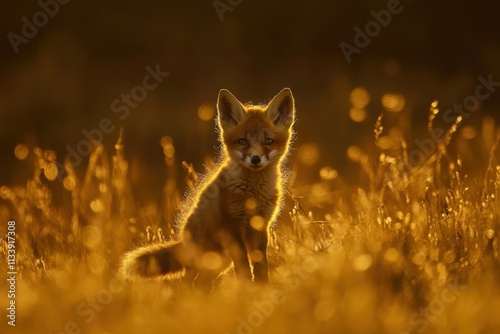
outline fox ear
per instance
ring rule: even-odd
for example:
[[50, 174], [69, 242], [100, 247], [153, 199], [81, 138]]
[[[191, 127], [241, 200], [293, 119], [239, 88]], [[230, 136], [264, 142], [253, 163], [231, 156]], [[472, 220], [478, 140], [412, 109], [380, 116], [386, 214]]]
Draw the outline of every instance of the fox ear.
[[295, 108], [294, 103], [294, 99], [291, 91], [289, 88], [285, 88], [274, 97], [269, 104], [266, 112], [266, 116], [273, 124], [279, 128], [290, 128], [294, 121]]
[[230, 127], [235, 126], [244, 118], [245, 114], [242, 104], [238, 100], [235, 96], [225, 89], [223, 89], [219, 92], [217, 104], [218, 116], [219, 124], [223, 127]]

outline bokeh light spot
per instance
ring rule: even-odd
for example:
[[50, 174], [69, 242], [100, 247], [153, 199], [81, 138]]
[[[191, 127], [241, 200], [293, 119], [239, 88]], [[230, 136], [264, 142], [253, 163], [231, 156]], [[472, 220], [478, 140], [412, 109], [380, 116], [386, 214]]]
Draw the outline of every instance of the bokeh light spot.
[[387, 150], [393, 147], [396, 147], [399, 143], [389, 136], [380, 136], [377, 142], [378, 147], [384, 150]]
[[400, 255], [399, 251], [397, 249], [393, 248], [390, 248], [386, 250], [384, 254], [384, 259], [389, 262], [395, 262], [399, 259]]
[[76, 184], [75, 178], [73, 176], [69, 176], [64, 178], [63, 183], [64, 188], [69, 191], [73, 190], [75, 188]]
[[219, 254], [215, 252], [206, 252], [205, 254], [204, 252], [202, 259], [202, 263], [204, 267], [210, 270], [215, 270], [221, 266], [222, 262], [221, 258]]
[[175, 148], [173, 144], [173, 140], [170, 136], [165, 136], [161, 138], [160, 143], [163, 148], [163, 152], [165, 157], [165, 161], [168, 166], [172, 166], [174, 164], [175, 160]]
[[403, 95], [399, 94], [395, 94], [387, 93], [382, 96], [382, 100], [381, 101], [383, 106], [387, 111], [392, 112], [398, 112], [402, 111], [405, 105], [405, 99]]
[[96, 246], [100, 243], [102, 239], [102, 235], [100, 231], [97, 227], [92, 225], [88, 225], [81, 230], [82, 241], [87, 247], [92, 248]]
[[354, 269], [358, 271], [364, 271], [371, 267], [373, 261], [371, 256], [367, 254], [363, 254], [358, 256], [354, 259], [353, 265]]
[[348, 147], [347, 152], [347, 157], [352, 161], [356, 162], [360, 161], [360, 160], [362, 156], [362, 152], [361, 150], [358, 146], [352, 145]]
[[367, 111], [364, 109], [353, 107], [349, 110], [349, 116], [354, 122], [358, 122], [359, 123], [365, 121], [368, 115]]
[[252, 262], [258, 262], [262, 261], [264, 257], [262, 252], [259, 250], [252, 250], [249, 255]]
[[213, 105], [208, 103], [205, 103], [201, 105], [198, 110], [198, 117], [203, 121], [209, 121], [213, 119], [215, 114], [215, 109]]
[[263, 217], [256, 215], [251, 218], [250, 223], [251, 227], [256, 230], [260, 231], [264, 229], [265, 227], [265, 221]]
[[52, 181], [56, 179], [58, 174], [58, 169], [55, 163], [52, 162], [47, 164], [44, 167], [44, 174], [46, 178], [50, 181]]
[[258, 205], [257, 201], [256, 199], [251, 197], [252, 198], [248, 198], [245, 203], [245, 209], [247, 213], [251, 213], [255, 211]]
[[17, 159], [22, 160], [26, 159], [29, 153], [29, 150], [27, 146], [23, 144], [18, 144], [15, 148], [14, 152], [15, 156]]
[[324, 183], [319, 182], [314, 184], [311, 187], [311, 195], [315, 197], [317, 199], [327, 196], [330, 192], [329, 191], [328, 185]]
[[300, 161], [301, 162], [305, 165], [310, 166], [314, 165], [318, 160], [320, 155], [319, 147], [314, 143], [307, 143], [302, 145], [301, 145], [298, 150], [298, 157]]
[[101, 200], [100, 199], [96, 199], [91, 201], [90, 206], [91, 210], [97, 213], [103, 212], [104, 210], [104, 206]]
[[101, 193], [106, 193], [108, 191], [108, 187], [106, 183], [102, 182], [99, 185], [99, 189]]
[[461, 137], [467, 140], [470, 140], [476, 137], [477, 135], [477, 131], [475, 127], [470, 125], [468, 125], [463, 127], [460, 133]]
[[426, 255], [421, 252], [420, 252], [416, 254], [415, 254], [412, 259], [413, 263], [418, 266], [422, 266], [424, 263], [426, 259]]
[[486, 236], [490, 239], [492, 239], [494, 237], [495, 233], [493, 229], [488, 229], [486, 232]]
[[338, 173], [336, 170], [329, 166], [326, 166], [321, 168], [319, 173], [322, 180], [332, 180], [338, 177]]
[[353, 89], [350, 95], [350, 101], [353, 107], [360, 109], [361, 109], [367, 106], [370, 100], [370, 97], [367, 91], [367, 90], [362, 87], [355, 87], [357, 88]]

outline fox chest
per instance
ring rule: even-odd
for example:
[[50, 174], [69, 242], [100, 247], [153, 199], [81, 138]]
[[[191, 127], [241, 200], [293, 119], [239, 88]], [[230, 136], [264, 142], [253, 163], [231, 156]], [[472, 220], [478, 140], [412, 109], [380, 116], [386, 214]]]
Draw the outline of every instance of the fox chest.
[[269, 220], [272, 217], [275, 210], [278, 205], [279, 197], [279, 191], [275, 184], [271, 182], [257, 182], [253, 183], [243, 182], [235, 182], [229, 186], [224, 193], [224, 199], [222, 205], [225, 206], [223, 209], [230, 220], [246, 221], [257, 215], [262, 216], [265, 220]]

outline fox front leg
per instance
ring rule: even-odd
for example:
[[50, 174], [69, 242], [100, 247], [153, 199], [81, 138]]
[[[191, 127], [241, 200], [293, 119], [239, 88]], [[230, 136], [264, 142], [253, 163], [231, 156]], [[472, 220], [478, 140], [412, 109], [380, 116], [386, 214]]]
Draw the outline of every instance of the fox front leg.
[[236, 275], [238, 279], [243, 280], [252, 281], [252, 276], [251, 267], [248, 254], [243, 241], [236, 241], [231, 244], [229, 251], [232, 261], [233, 259], [234, 268]]
[[200, 271], [194, 281], [193, 286], [199, 290], [205, 293], [211, 293], [213, 290], [214, 283], [217, 277], [217, 274], [213, 272], [209, 271]]
[[269, 282], [269, 278], [268, 273], [269, 270], [268, 265], [267, 255], [268, 239], [267, 231], [262, 231], [252, 230], [249, 234], [247, 240], [247, 244], [249, 256], [251, 262], [253, 266], [253, 274], [255, 282], [261, 282], [265, 283]]

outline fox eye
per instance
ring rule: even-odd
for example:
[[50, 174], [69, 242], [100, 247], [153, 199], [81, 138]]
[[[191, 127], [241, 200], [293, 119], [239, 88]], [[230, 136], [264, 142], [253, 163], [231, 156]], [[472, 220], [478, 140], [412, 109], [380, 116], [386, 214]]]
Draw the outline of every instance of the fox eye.
[[238, 141], [238, 144], [244, 146], [246, 146], [248, 142], [247, 141], [246, 139], [242, 138], [241, 137]]
[[275, 141], [271, 138], [266, 138], [264, 143], [266, 144], [264, 145], [268, 145], [268, 146], [273, 144], [274, 142]]

